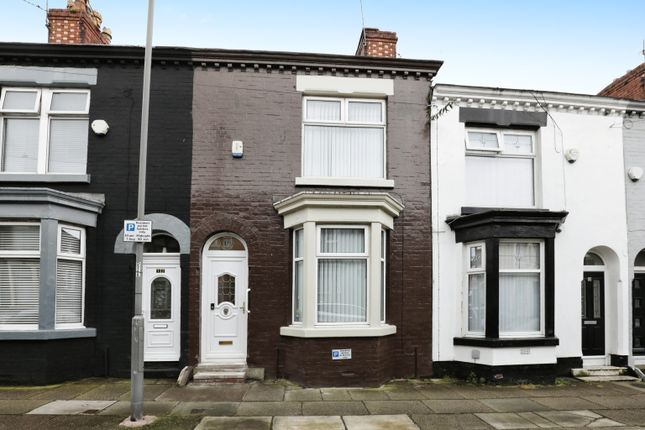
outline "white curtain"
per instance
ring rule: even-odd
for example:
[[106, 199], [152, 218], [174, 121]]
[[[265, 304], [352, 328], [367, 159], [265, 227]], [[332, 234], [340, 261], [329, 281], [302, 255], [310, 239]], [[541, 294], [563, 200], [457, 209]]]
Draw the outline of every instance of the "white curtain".
[[486, 289], [485, 274], [481, 273], [477, 273], [468, 275], [468, 331], [475, 333], [485, 333], [486, 295]]
[[[318, 258], [318, 287], [317, 306], [318, 322], [367, 322], [366, 306], [367, 302], [367, 262], [366, 258]], [[364, 229], [321, 229], [320, 248], [320, 253], [337, 254], [361, 254], [365, 252]]]
[[[509, 243], [501, 242], [499, 246], [499, 264], [500, 274], [499, 278], [500, 332], [510, 333], [515, 332], [536, 332], [540, 330], [540, 273], [535, 271], [540, 269], [540, 243]], [[512, 270], [516, 271], [525, 270], [528, 272], [502, 272], [505, 270]]]
[[348, 104], [348, 121], [364, 123], [383, 123], [382, 112], [382, 103], [378, 102], [356, 102], [350, 101]]
[[466, 205], [471, 206], [494, 207], [530, 207], [534, 205], [533, 166], [533, 159], [526, 158], [491, 157], [479, 156], [466, 156]]
[[4, 140], [3, 169], [6, 172], [31, 172], [35, 173], [37, 171], [38, 149], [39, 119], [23, 118], [10, 118], [5, 120]]
[[341, 102], [337, 100], [308, 100], [306, 103], [306, 120], [327, 121], [341, 121]]
[[88, 119], [52, 119], [50, 123], [49, 166], [48, 171], [58, 173], [86, 173], [87, 148], [88, 136]]
[[357, 127], [342, 127], [305, 125], [304, 130], [304, 176], [325, 177], [343, 177], [384, 178], [384, 132], [383, 128]]

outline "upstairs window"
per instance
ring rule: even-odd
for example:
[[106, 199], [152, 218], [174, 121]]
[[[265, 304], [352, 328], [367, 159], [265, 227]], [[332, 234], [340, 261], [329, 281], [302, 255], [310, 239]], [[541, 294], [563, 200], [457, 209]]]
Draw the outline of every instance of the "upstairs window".
[[522, 131], [466, 128], [466, 158], [465, 162], [466, 176], [466, 205], [482, 207], [535, 207], [534, 181], [535, 139], [534, 133]]
[[3, 88], [0, 97], [0, 173], [25, 173], [44, 174], [48, 173], [85, 174], [86, 170], [90, 92], [85, 90], [40, 89], [25, 88]]
[[386, 131], [385, 102], [381, 100], [340, 98], [305, 97], [303, 107], [303, 144], [302, 171], [303, 177], [320, 178], [340, 178], [385, 179], [385, 142]]

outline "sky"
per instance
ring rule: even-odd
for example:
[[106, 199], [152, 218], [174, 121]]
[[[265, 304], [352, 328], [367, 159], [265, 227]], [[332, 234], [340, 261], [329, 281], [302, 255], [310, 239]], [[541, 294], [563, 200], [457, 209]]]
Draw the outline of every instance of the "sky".
[[[441, 60], [445, 62], [434, 82], [443, 83], [595, 94], [615, 79], [644, 61], [642, 51], [645, 38], [645, 0], [361, 0], [353, 0], [264, 0], [156, 0], [153, 45], [255, 50], [307, 52], [354, 55], [362, 25], [398, 33], [397, 51], [402, 58]], [[114, 45], [145, 45], [147, 0], [91, 0], [92, 7], [102, 13], [104, 24], [112, 29]], [[46, 43], [45, 12], [34, 5], [45, 8], [46, 0], [1, 0], [0, 41]], [[49, 8], [64, 8], [68, 0], [49, 0]]]

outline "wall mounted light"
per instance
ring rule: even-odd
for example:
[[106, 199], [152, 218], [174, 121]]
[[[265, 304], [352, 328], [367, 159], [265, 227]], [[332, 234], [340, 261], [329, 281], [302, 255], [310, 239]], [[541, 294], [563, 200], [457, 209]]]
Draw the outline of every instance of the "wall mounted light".
[[636, 182], [642, 178], [643, 174], [643, 169], [639, 167], [630, 167], [628, 170], [628, 176], [632, 182]]
[[565, 153], [565, 159], [571, 164], [575, 162], [576, 162], [579, 157], [579, 152], [577, 148], [569, 148]]
[[109, 126], [105, 120], [96, 120], [91, 123], [91, 128], [94, 133], [98, 135], [105, 135], [107, 134], [109, 130]]

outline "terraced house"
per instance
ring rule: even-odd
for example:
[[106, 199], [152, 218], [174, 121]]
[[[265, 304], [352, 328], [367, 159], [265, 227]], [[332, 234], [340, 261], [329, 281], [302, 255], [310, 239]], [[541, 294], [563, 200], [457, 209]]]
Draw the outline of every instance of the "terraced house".
[[[425, 106], [440, 61], [396, 59], [396, 34], [366, 28], [354, 56], [180, 48], [154, 48], [153, 59], [147, 208], [153, 224], [153, 240], [145, 247], [144, 266], [145, 363], [147, 375], [175, 375], [186, 365], [196, 366], [195, 380], [281, 376], [309, 385], [374, 385], [392, 378], [431, 374], [431, 277], [429, 137]], [[50, 12], [50, 44], [0, 44], [2, 155], [0, 202], [0, 363], [2, 381], [43, 383], [93, 375], [128, 376], [130, 360], [130, 322], [133, 306], [134, 263], [131, 243], [123, 242], [122, 221], [134, 217], [143, 51], [139, 48], [108, 46], [109, 34], [85, 0], [76, 0], [65, 10]], [[64, 44], [58, 23], [66, 17], [84, 30], [79, 45]]]

